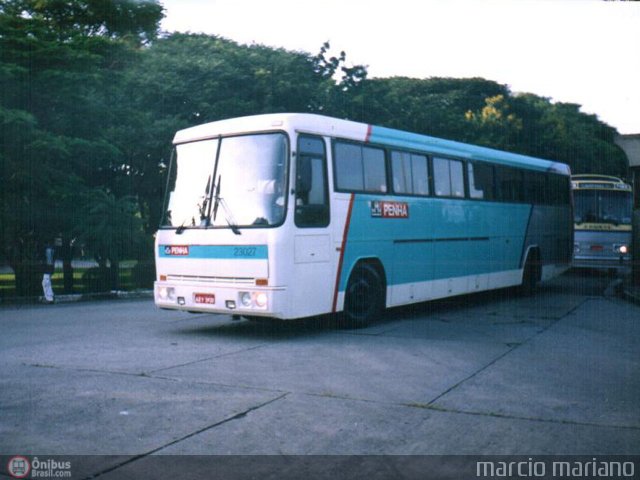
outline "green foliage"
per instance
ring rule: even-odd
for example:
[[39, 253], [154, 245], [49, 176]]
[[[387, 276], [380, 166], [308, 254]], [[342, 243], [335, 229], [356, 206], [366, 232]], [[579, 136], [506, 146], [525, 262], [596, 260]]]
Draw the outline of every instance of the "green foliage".
[[475, 137], [474, 141], [478, 143], [562, 162], [569, 164], [573, 173], [592, 173], [609, 174], [624, 177], [627, 173], [627, 161], [623, 152], [614, 142], [616, 133], [615, 129], [599, 121], [595, 116], [581, 113], [579, 105], [564, 103], [553, 103], [548, 99], [530, 94], [488, 97], [483, 108], [474, 111], [470, 110], [466, 115], [466, 122], [472, 126]]
[[[0, 5], [0, 147], [2, 193], [0, 216], [1, 255], [16, 271], [17, 294], [22, 295], [38, 292], [44, 246], [61, 237], [69, 244], [82, 218], [77, 207], [86, 191], [98, 185], [110, 187], [122, 176], [122, 154], [108, 136], [109, 126], [121, 123], [121, 117], [113, 116], [112, 101], [122, 87], [125, 69], [134, 61], [137, 47], [155, 37], [162, 10], [157, 2], [125, 0], [4, 0]], [[66, 244], [63, 251], [72, 252]]]
[[350, 117], [365, 122], [436, 136], [459, 140], [468, 140], [468, 127], [464, 121], [465, 113], [470, 109], [476, 109], [483, 105], [486, 98], [507, 93], [506, 87], [491, 81], [477, 78], [467, 79], [434, 78], [421, 80], [402, 77], [366, 80], [350, 106]]
[[48, 38], [62, 42], [75, 39], [79, 35], [86, 37], [98, 37], [110, 39], [125, 39], [140, 44], [157, 38], [158, 23], [162, 16], [162, 8], [156, 1], [150, 0], [4, 0], [0, 7], [0, 13], [11, 19], [27, 19], [40, 25]]
[[125, 196], [118, 198], [112, 193], [99, 187], [88, 192], [83, 202], [84, 206], [82, 213], [83, 220], [76, 228], [79, 237], [90, 249], [106, 276], [107, 262], [110, 262], [111, 287], [117, 290], [118, 272], [119, 261], [127, 257], [136, 257], [136, 251], [147, 245], [144, 239], [142, 224], [136, 199], [132, 196]]
[[514, 94], [504, 85], [480, 78], [464, 79], [439, 78], [417, 79], [396, 77], [392, 78], [367, 80], [348, 106], [348, 117], [362, 121], [415, 132], [502, 149], [567, 163], [574, 173], [606, 173], [624, 177], [627, 173], [627, 162], [624, 153], [614, 142], [616, 131], [593, 116], [580, 112], [578, 105], [552, 102], [546, 98], [530, 94]]
[[132, 196], [117, 197], [112, 193], [98, 187], [88, 192], [83, 202], [83, 221], [76, 227], [80, 238], [90, 245], [94, 256], [101, 262], [120, 260], [126, 255], [131, 255], [142, 242], [142, 224], [136, 199]]
[[240, 46], [233, 42], [216, 36], [183, 34], [174, 34], [160, 40], [144, 53], [138, 64], [132, 69], [130, 87], [139, 106], [160, 116], [176, 116], [186, 124], [196, 124], [230, 117], [269, 112], [288, 111], [306, 111], [318, 85], [322, 81], [315, 72], [308, 55], [277, 50], [258, 45]]

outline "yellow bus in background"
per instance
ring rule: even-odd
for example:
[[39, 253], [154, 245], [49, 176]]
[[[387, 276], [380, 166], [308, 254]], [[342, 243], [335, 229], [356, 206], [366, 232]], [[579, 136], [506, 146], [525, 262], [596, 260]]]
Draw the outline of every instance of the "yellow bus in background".
[[620, 271], [629, 270], [631, 263], [632, 221], [632, 210], [633, 198], [632, 187], [619, 178], [601, 175], [573, 175], [571, 179], [574, 202], [574, 267], [604, 269]]

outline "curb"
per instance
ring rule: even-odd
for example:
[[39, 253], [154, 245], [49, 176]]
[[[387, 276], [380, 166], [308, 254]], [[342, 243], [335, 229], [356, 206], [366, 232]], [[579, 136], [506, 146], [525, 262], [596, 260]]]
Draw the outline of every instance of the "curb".
[[67, 294], [55, 295], [53, 302], [47, 302], [44, 296], [32, 297], [13, 297], [0, 299], [0, 305], [19, 305], [42, 304], [74, 303], [88, 301], [112, 300], [123, 299], [153, 299], [153, 290], [149, 290], [125, 291], [114, 291], [99, 293], [77, 294]]

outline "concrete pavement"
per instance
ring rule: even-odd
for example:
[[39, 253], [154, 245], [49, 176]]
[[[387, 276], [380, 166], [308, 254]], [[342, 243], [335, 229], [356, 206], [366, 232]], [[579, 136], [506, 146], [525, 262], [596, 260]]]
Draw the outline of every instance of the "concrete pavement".
[[[566, 277], [545, 286], [534, 297], [516, 297], [509, 291], [458, 298], [390, 311], [385, 320], [363, 330], [338, 331], [330, 320], [295, 322], [274, 328], [222, 316], [196, 315], [159, 311], [147, 300], [0, 308], [0, 454], [61, 454], [139, 455], [232, 454], [366, 454], [523, 454], [639, 454], [640, 448], [640, 307], [614, 298], [593, 295], [587, 287], [574, 288], [575, 277]], [[118, 457], [107, 457], [96, 469], [102, 472], [118, 464]], [[106, 473], [106, 478], [118, 478], [131, 464]]]

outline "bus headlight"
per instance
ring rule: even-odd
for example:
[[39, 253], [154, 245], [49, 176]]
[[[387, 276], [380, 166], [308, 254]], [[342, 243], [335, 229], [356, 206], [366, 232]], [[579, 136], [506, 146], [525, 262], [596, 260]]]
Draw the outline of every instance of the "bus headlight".
[[173, 300], [175, 297], [175, 288], [171, 287], [159, 287], [158, 290], [158, 297], [162, 300]]
[[267, 307], [268, 301], [268, 297], [267, 293], [263, 292], [239, 292], [238, 297], [239, 302], [242, 307], [247, 308], [256, 308], [263, 309]]
[[614, 250], [619, 253], [624, 255], [628, 253], [629, 251], [629, 249], [627, 245], [621, 244], [619, 245], [614, 245]]
[[256, 306], [260, 308], [264, 308], [267, 306], [267, 302], [268, 298], [266, 293], [262, 292], [256, 294], [255, 298]]
[[240, 295], [240, 303], [245, 307], [251, 307], [252, 303], [252, 297], [251, 293], [247, 292], [241, 292]]

